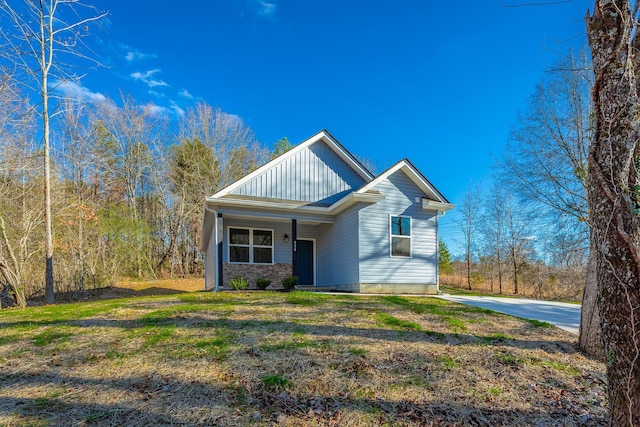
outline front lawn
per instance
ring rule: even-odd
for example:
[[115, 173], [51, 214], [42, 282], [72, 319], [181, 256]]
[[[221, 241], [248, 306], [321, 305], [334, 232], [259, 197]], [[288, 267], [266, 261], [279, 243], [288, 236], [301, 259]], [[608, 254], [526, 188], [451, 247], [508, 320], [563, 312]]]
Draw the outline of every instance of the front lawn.
[[576, 352], [575, 337], [567, 332], [484, 310], [430, 298], [259, 292], [207, 293], [202, 292], [81, 303], [0, 311], [0, 425], [225, 425], [333, 425], [337, 426], [502, 425], [605, 425], [604, 366]]

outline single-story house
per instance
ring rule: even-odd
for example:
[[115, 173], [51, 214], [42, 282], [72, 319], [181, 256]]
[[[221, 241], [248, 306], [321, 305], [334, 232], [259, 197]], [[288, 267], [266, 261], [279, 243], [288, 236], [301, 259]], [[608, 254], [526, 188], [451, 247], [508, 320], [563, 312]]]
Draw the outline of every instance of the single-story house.
[[327, 131], [323, 130], [295, 147], [206, 199], [201, 244], [201, 250], [205, 255], [205, 290], [216, 290], [228, 287], [231, 279], [240, 275], [253, 284], [258, 277], [266, 277], [279, 287], [281, 279], [289, 275], [297, 276], [301, 287], [313, 287], [364, 293], [401, 293], [434, 294], [438, 292], [438, 217], [454, 206], [405, 158], [377, 176], [373, 175]]

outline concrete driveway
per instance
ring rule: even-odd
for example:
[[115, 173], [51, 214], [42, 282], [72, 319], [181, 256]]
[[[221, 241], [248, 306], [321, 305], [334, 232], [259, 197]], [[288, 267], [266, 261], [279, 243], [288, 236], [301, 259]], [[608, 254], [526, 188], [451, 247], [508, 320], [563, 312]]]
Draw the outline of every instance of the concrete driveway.
[[482, 296], [471, 296], [451, 295], [445, 294], [437, 296], [439, 298], [467, 305], [490, 309], [502, 313], [522, 318], [542, 321], [547, 322], [572, 333], [577, 335], [579, 329], [581, 305], [557, 302], [536, 300], [517, 298], [506, 298]]

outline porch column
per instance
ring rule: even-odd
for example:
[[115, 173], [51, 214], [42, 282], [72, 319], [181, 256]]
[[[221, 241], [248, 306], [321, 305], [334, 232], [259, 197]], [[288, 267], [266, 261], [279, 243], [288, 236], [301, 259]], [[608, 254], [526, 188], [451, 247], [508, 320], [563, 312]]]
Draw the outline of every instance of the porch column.
[[296, 219], [292, 219], [292, 275], [296, 276], [297, 270], [296, 260], [297, 250], [297, 221]]
[[223, 277], [223, 238], [224, 234], [223, 227], [223, 214], [218, 212], [215, 224], [215, 233], [217, 240], [217, 254], [218, 276], [218, 280], [216, 283], [216, 291], [223, 289], [224, 284]]

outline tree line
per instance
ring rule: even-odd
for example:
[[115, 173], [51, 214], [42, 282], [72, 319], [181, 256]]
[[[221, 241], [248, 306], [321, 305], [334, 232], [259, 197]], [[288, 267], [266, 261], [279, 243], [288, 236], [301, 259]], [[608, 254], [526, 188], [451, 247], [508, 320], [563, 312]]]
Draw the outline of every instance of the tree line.
[[[108, 99], [97, 102], [66, 99], [53, 121], [51, 160], [52, 226], [56, 259], [55, 280], [57, 292], [74, 292], [115, 284], [120, 277], [147, 278], [201, 274], [202, 260], [198, 251], [204, 198], [256, 168], [270, 158], [271, 152], [258, 142], [252, 130], [239, 118], [202, 102], [175, 119], [157, 111], [153, 105], [139, 104], [132, 96], [122, 95], [118, 102]], [[17, 300], [15, 290], [5, 289], [5, 304], [40, 295], [43, 291], [44, 217], [42, 200], [42, 152], [35, 113], [6, 78], [0, 89], [0, 264], [22, 293]], [[287, 139], [278, 142], [274, 150], [282, 151]]]

